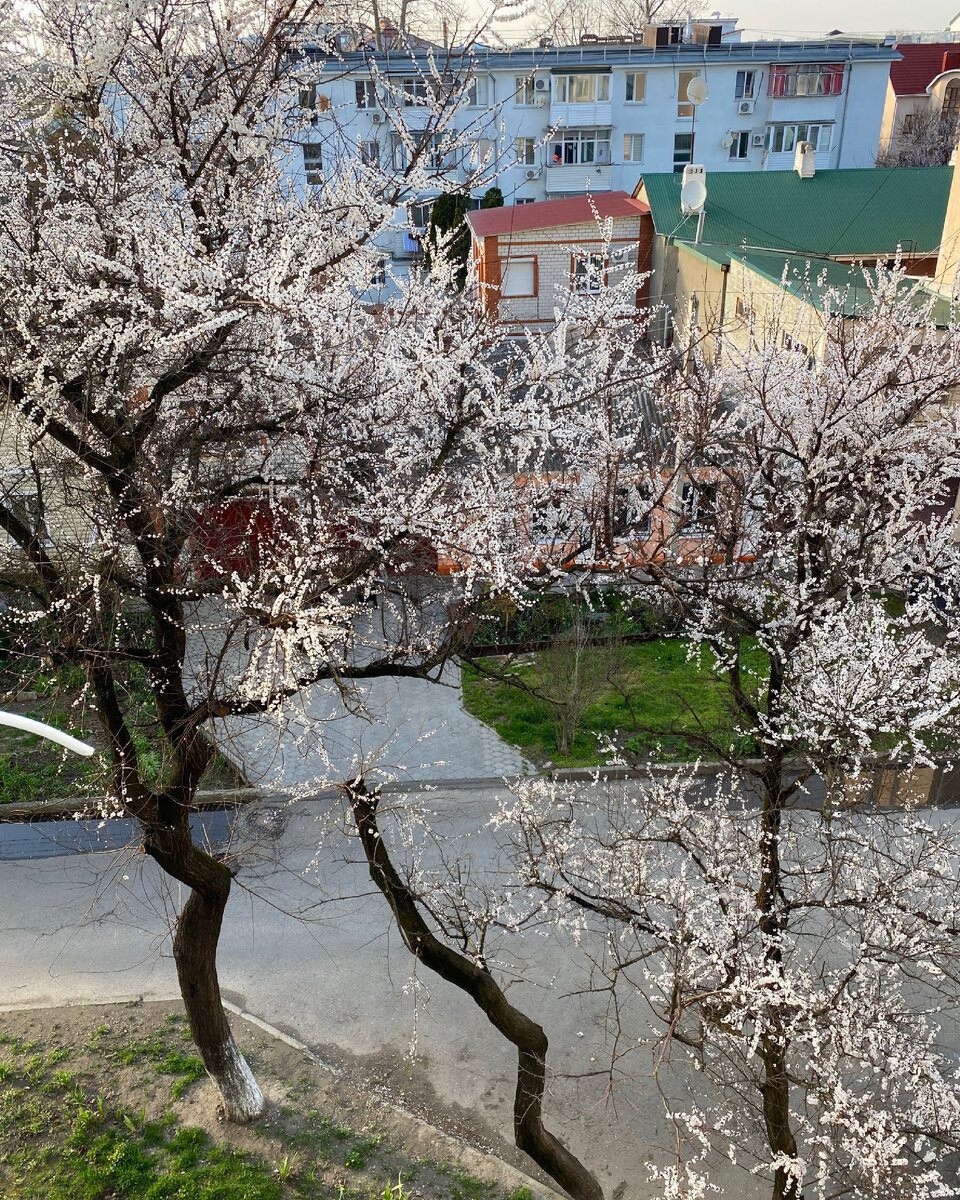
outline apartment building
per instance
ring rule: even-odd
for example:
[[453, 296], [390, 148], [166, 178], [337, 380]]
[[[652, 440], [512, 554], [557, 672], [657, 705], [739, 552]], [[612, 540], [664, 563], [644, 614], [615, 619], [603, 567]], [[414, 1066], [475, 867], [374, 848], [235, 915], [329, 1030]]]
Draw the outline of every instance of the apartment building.
[[[795, 145], [802, 140], [816, 147], [819, 169], [867, 167], [875, 164], [890, 67], [898, 52], [876, 41], [742, 42], [730, 23], [693, 25], [693, 41], [670, 41], [683, 27], [649, 26], [642, 44], [603, 44], [507, 50], [350, 52], [333, 56], [318, 50], [310, 56], [318, 74], [301, 92], [305, 103], [312, 106], [316, 121], [301, 150], [306, 181], [357, 156], [400, 167], [408, 150], [399, 122], [414, 135], [430, 127], [431, 153], [448, 178], [468, 188], [474, 178], [495, 173], [508, 204], [617, 190], [632, 191], [642, 174], [678, 170], [694, 159], [712, 172], [791, 170]], [[428, 118], [433, 92], [460, 82], [467, 100], [451, 121], [449, 135], [467, 132], [468, 140], [449, 153]]]

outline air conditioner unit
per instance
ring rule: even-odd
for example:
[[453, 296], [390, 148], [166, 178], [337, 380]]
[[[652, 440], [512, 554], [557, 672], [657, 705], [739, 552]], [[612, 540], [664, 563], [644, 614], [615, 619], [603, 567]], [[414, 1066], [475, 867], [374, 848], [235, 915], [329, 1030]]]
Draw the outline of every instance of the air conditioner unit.
[[540, 77], [535, 79], [534, 87], [536, 91], [544, 91], [548, 90], [549, 84], [548, 79]]
[[755, 99], [743, 99], [738, 102], [738, 115], [749, 115], [754, 112], [755, 104]]
[[764, 147], [766, 139], [764, 132], [753, 132], [751, 139], [751, 146], [755, 149]]
[[379, 124], [385, 122], [385, 115], [381, 110], [376, 110], [371, 113], [371, 121], [375, 124]]
[[525, 173], [525, 178], [528, 180], [533, 180], [538, 178], [539, 172], [535, 169], [528, 169]]

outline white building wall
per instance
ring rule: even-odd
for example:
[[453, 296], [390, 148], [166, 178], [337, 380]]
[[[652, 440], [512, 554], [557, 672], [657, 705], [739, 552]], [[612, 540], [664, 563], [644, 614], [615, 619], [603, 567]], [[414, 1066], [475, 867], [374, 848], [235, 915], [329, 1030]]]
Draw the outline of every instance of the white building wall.
[[[830, 124], [830, 151], [817, 150], [817, 170], [875, 165], [890, 64], [896, 52], [888, 47], [824, 43], [745, 43], [717, 48], [686, 46], [663, 51], [629, 47], [594, 47], [481, 54], [464, 67], [486, 82], [486, 103], [458, 110], [451, 125], [472, 140], [485, 139], [490, 152], [487, 168], [470, 190], [477, 198], [495, 181], [507, 203], [613, 190], [632, 191], [642, 175], [674, 170], [676, 135], [694, 135], [694, 160], [712, 171], [793, 170], [794, 150], [774, 151], [770, 132], [776, 124]], [[325, 71], [318, 67], [316, 120], [305, 140], [322, 140], [325, 172], [337, 171], [366, 143], [378, 143], [381, 165], [391, 165], [392, 126], [388, 110], [357, 108], [355, 81], [372, 78], [370, 60], [349, 54]], [[772, 63], [825, 63], [846, 63], [841, 95], [774, 97], [768, 94]], [[610, 162], [554, 166], [551, 140], [564, 128], [589, 124], [610, 129]], [[552, 83], [558, 70], [576, 74], [580, 68], [609, 67], [609, 100], [583, 106], [556, 102]], [[697, 70], [707, 82], [708, 98], [691, 117], [678, 115], [680, 73]], [[417, 68], [403, 55], [375, 56], [382, 77], [397, 86], [402, 75], [417, 75]], [[741, 114], [736, 93], [738, 71], [754, 71], [753, 113]], [[411, 258], [411, 243], [399, 229], [379, 239], [386, 252], [399, 259]], [[534, 92], [535, 104], [524, 105], [516, 93], [516, 80], [532, 74], [549, 85]], [[643, 101], [626, 101], [626, 73], [644, 71], [645, 85]], [[427, 120], [429, 110], [410, 105], [396, 110], [411, 129]], [[624, 137], [643, 135], [642, 161], [624, 161]], [[472, 170], [466, 156], [446, 174], [448, 179], [469, 185]], [[745, 158], [730, 158], [730, 139], [737, 133], [749, 133]], [[516, 140], [534, 139], [534, 164], [517, 161]], [[450, 186], [438, 177], [435, 188], [420, 193], [425, 200]]]

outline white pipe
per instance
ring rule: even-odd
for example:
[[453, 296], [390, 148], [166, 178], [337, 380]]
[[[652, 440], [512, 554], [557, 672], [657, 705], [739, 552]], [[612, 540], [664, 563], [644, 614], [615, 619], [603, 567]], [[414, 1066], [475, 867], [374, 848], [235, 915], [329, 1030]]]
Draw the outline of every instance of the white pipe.
[[59, 744], [79, 755], [85, 757], [91, 756], [96, 752], [94, 747], [71, 736], [52, 726], [36, 720], [0, 710], [0, 724], [20, 729], [35, 734]]

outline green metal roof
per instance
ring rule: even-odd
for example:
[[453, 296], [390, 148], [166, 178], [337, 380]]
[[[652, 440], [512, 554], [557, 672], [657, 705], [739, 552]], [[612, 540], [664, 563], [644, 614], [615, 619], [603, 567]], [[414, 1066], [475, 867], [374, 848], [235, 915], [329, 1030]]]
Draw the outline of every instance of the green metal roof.
[[[874, 276], [870, 269], [851, 263], [773, 251], [733, 250], [715, 245], [703, 244], [697, 245], [683, 244], [683, 250], [718, 265], [738, 261], [777, 287], [783, 287], [789, 292], [822, 310], [829, 295], [831, 310], [851, 317], [861, 315], [871, 304], [871, 292], [868, 280]], [[930, 316], [937, 325], [946, 326], [957, 319], [956, 307], [948, 297], [937, 296]], [[915, 279], [905, 278], [898, 289], [900, 294], [913, 294], [916, 309], [923, 309], [935, 295]]]
[[[730, 248], [778, 249], [823, 256], [893, 256], [899, 244], [907, 255], [936, 253], [941, 238], [952, 173], [951, 167], [915, 167], [911, 168], [821, 170], [810, 179], [801, 179], [795, 171], [745, 172], [715, 172], [708, 175], [702, 244]], [[682, 216], [680, 209], [681, 173], [644, 175], [643, 179], [657, 234], [691, 242], [696, 234], [697, 216]]]

